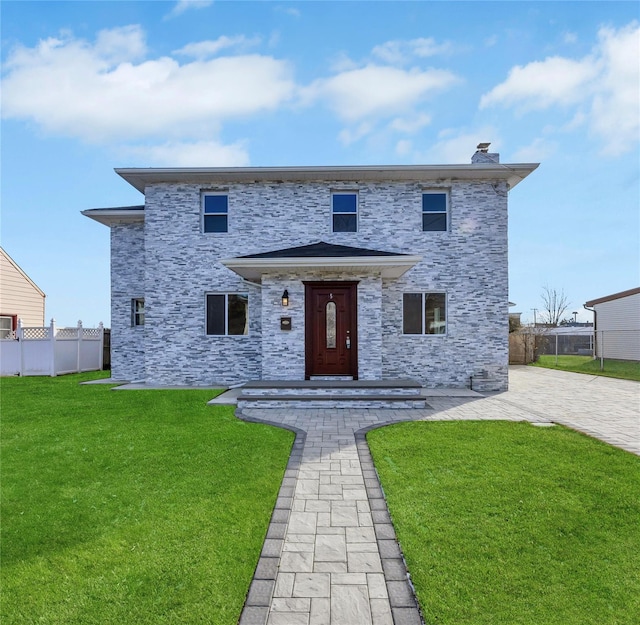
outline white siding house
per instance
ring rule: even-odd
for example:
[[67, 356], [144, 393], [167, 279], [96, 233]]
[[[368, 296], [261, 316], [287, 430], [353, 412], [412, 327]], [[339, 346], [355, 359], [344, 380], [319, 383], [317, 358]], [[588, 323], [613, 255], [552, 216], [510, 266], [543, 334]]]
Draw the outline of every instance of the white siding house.
[[594, 310], [595, 357], [640, 361], [640, 287], [585, 302], [585, 307]]
[[24, 326], [44, 326], [45, 294], [29, 277], [9, 255], [0, 246], [0, 338], [6, 338], [11, 332], [16, 330], [18, 318]]

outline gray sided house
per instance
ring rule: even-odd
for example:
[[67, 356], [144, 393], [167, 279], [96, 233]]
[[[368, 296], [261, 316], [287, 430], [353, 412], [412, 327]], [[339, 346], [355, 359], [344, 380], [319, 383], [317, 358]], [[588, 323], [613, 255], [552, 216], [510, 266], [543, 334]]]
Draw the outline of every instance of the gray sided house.
[[494, 390], [507, 389], [508, 323], [507, 203], [509, 190], [534, 170], [538, 164], [499, 164], [498, 155], [483, 150], [477, 151], [469, 165], [411, 166], [117, 169], [117, 173], [144, 195], [144, 206], [85, 210], [83, 214], [111, 227], [112, 377], [164, 385], [236, 384], [252, 380], [304, 380], [319, 376], [331, 379], [388, 380], [412, 378], [429, 387], [468, 387], [470, 376], [484, 375], [492, 379]]

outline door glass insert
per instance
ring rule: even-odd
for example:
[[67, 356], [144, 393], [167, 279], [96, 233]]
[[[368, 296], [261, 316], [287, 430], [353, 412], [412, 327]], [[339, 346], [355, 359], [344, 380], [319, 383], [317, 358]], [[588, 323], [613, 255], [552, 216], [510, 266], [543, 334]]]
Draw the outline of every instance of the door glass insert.
[[329, 301], [326, 306], [326, 348], [336, 348], [336, 305], [334, 301]]

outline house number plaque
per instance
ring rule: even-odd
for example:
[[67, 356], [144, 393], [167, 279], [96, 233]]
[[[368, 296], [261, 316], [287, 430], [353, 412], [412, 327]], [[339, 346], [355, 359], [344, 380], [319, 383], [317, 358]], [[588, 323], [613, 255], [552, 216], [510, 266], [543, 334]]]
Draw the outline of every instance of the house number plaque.
[[281, 317], [280, 320], [280, 329], [286, 331], [290, 331], [292, 326], [291, 321], [291, 317]]

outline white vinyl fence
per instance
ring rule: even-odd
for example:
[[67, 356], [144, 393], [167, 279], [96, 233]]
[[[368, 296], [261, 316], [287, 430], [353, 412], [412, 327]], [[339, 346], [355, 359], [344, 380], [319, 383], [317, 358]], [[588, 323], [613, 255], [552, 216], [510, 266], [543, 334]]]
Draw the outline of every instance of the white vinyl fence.
[[52, 377], [63, 374], [88, 371], [101, 370], [103, 365], [103, 348], [104, 332], [102, 323], [96, 328], [84, 328], [80, 320], [77, 327], [65, 328], [57, 328], [53, 319], [48, 327], [23, 327], [19, 319], [16, 331], [10, 333], [8, 337], [0, 339], [0, 376], [17, 375], [26, 376], [47, 375]]

